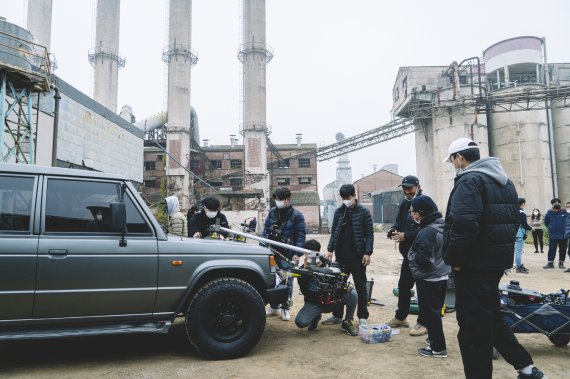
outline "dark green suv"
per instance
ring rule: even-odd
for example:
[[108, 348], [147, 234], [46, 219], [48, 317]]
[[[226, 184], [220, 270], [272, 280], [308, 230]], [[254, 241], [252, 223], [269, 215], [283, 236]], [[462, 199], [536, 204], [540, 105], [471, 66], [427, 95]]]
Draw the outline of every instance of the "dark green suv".
[[197, 352], [207, 358], [219, 359], [239, 357], [251, 350], [259, 340], [265, 328], [264, 305], [270, 301], [278, 303], [287, 301], [286, 287], [275, 288], [275, 265], [269, 249], [243, 243], [192, 239], [166, 235], [131, 183], [121, 176], [88, 171], [23, 165], [0, 164], [0, 340], [44, 338], [125, 333], [166, 333], [177, 316], [184, 314], [188, 339]]

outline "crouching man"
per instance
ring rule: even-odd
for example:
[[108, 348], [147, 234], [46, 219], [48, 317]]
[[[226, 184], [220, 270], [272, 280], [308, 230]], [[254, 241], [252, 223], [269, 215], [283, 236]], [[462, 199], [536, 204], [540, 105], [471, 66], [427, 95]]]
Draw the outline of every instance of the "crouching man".
[[[358, 331], [353, 323], [353, 319], [356, 309], [358, 301], [357, 292], [352, 286], [345, 283], [349, 276], [344, 276], [343, 289], [340, 299], [336, 299], [334, 295], [330, 298], [329, 294], [319, 289], [319, 282], [316, 277], [308, 275], [302, 275], [297, 278], [300, 289], [304, 297], [305, 302], [295, 319], [296, 325], [300, 328], [308, 327], [309, 332], [316, 330], [322, 314], [337, 311], [343, 314], [343, 308], [346, 304], [346, 316], [341, 325], [341, 330], [352, 336], [358, 336]], [[303, 248], [310, 250], [319, 252], [321, 248], [320, 243], [313, 239], [305, 242]], [[305, 268], [308, 267], [309, 256], [305, 256]]]

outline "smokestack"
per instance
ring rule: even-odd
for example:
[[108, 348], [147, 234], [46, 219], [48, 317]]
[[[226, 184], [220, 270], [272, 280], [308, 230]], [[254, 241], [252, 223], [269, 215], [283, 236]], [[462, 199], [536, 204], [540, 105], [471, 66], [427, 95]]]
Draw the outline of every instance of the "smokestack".
[[45, 46], [49, 53], [50, 49], [51, 35], [52, 9], [52, 0], [28, 0], [27, 21], [27, 28], [37, 40], [40, 45]]
[[125, 59], [119, 56], [120, 5], [120, 0], [97, 0], [96, 26], [95, 47], [90, 50], [88, 57], [90, 62], [95, 70], [94, 89], [93, 98], [111, 111], [117, 113], [118, 75], [118, 69], [125, 67]]
[[375, 173], [377, 170], [377, 165], [375, 164], [371, 167], [373, 167], [373, 172]]
[[176, 189], [176, 196], [182, 199], [181, 210], [189, 207], [189, 200], [193, 191], [189, 173], [175, 161], [188, 162], [191, 158], [191, 93], [191, 67], [197, 63], [197, 58], [191, 47], [191, 20], [192, 0], [169, 0], [169, 26], [168, 44], [163, 50], [162, 59], [168, 66], [168, 89], [167, 110], [168, 118], [167, 149], [174, 159], [167, 160], [166, 176]]
[[298, 133], [296, 134], [297, 148], [301, 148], [302, 134], [303, 133]]
[[234, 134], [230, 135], [230, 142], [231, 148], [235, 148], [236, 143], [236, 139]]
[[209, 139], [204, 139], [203, 142], [203, 147], [208, 147], [209, 141]]

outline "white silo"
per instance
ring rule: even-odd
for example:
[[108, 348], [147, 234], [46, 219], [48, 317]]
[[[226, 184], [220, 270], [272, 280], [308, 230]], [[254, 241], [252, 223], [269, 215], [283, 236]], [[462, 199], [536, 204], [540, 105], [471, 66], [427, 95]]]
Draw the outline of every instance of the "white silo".
[[40, 45], [45, 46], [48, 52], [50, 51], [51, 33], [52, 11], [52, 0], [28, 0], [27, 19], [27, 27]]
[[117, 112], [118, 76], [118, 70], [125, 66], [125, 59], [119, 56], [120, 5], [120, 0], [97, 0], [96, 25], [95, 45], [90, 51], [88, 57], [90, 62], [95, 69], [93, 98], [98, 102], [115, 113]]
[[190, 161], [191, 111], [190, 100], [191, 68], [197, 61], [196, 55], [192, 52], [191, 43], [191, 14], [192, 4], [191, 0], [169, 0], [169, 27], [168, 44], [163, 51], [163, 61], [168, 64], [168, 89], [167, 112], [168, 116], [167, 129], [167, 147], [170, 157], [167, 161], [166, 172], [168, 179], [169, 194], [175, 194], [179, 199], [182, 210], [187, 208], [190, 202], [191, 186], [190, 176], [187, 170]]
[[[509, 111], [495, 106], [490, 121], [491, 139], [490, 152], [500, 159], [509, 177], [514, 183], [520, 197], [525, 197], [528, 207], [543, 209], [548, 206], [553, 194], [551, 162], [549, 143], [547, 112], [544, 108], [544, 104], [537, 103], [537, 110]], [[544, 90], [543, 71], [543, 49], [541, 37], [523, 36], [500, 41], [483, 52], [485, 63], [488, 90], [493, 94], [503, 95], [524, 93], [525, 90]], [[521, 103], [511, 109], [525, 109], [526, 104]]]
[[240, 127], [243, 138], [245, 154], [245, 180], [244, 187], [251, 187], [263, 190], [265, 199], [269, 198], [269, 182], [267, 167], [267, 136], [270, 131], [266, 121], [266, 65], [274, 55], [266, 43], [266, 29], [265, 0], [243, 0], [243, 42], [238, 53], [238, 58], [243, 64], [243, 123]]

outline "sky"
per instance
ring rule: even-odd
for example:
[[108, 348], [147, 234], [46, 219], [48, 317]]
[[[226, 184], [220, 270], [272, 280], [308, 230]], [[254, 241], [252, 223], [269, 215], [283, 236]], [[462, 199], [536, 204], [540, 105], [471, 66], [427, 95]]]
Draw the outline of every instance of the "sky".
[[[295, 133], [303, 133], [303, 143], [334, 144], [336, 133], [341, 132], [348, 137], [379, 127], [391, 120], [392, 90], [399, 66], [445, 65], [481, 54], [484, 49], [504, 39], [526, 35], [545, 37], [549, 63], [570, 62], [570, 51], [568, 47], [570, 0], [482, 0], [471, 2], [444, 0], [266, 0], [266, 41], [274, 49], [274, 57], [267, 67], [267, 121], [272, 127], [271, 141], [275, 144], [296, 143]], [[198, 53], [198, 64], [192, 68], [191, 102], [198, 114], [201, 138], [210, 140], [211, 145], [230, 144], [229, 134], [239, 135], [239, 101], [241, 64], [236, 57], [240, 42], [240, 0], [192, 0], [192, 46]], [[162, 51], [167, 42], [167, 0], [121, 0], [120, 55], [126, 58], [126, 66], [119, 73], [118, 108], [129, 103], [138, 121], [166, 109], [166, 66], [162, 61]], [[94, 45], [96, 0], [53, 0], [51, 51], [57, 58], [57, 75], [86, 94], [92, 96], [94, 72], [87, 59], [88, 50]], [[373, 165], [398, 164], [400, 175], [416, 174], [422, 176], [430, 173], [417, 173], [413, 134], [347, 154], [354, 181], [373, 172]], [[26, 26], [27, 0], [0, 0], [0, 15], [21, 26]], [[319, 191], [335, 178], [338, 157], [318, 164]]]

